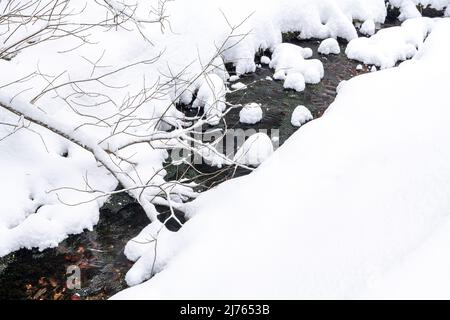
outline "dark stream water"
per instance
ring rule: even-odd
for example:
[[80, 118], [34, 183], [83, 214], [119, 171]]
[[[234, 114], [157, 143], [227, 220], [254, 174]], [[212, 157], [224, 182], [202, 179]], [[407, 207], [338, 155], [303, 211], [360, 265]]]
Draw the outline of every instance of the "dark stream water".
[[[0, 299], [105, 299], [127, 287], [123, 277], [132, 264], [124, 257], [123, 250], [127, 241], [138, 234], [149, 222], [143, 210], [128, 196], [124, 194], [112, 197], [101, 210], [99, 222], [93, 231], [86, 231], [81, 234], [70, 236], [56, 248], [47, 249], [43, 251], [23, 249], [0, 259]], [[313, 49], [314, 57], [323, 61], [326, 75], [319, 85], [307, 85], [305, 92], [300, 93], [283, 89], [283, 83], [279, 81], [268, 81], [264, 78], [273, 76], [273, 71], [266, 66], [257, 69], [255, 73], [242, 76], [239, 81], [248, 84], [248, 89], [227, 94], [227, 101], [238, 104], [256, 102], [262, 105], [264, 116], [261, 122], [255, 125], [246, 125], [239, 123], [239, 109], [233, 110], [227, 116], [228, 126], [232, 128], [279, 129], [281, 144], [298, 129], [290, 124], [291, 113], [297, 105], [306, 105], [316, 118], [320, 117], [336, 96], [336, 88], [339, 83], [367, 70], [356, 71], [357, 62], [348, 60], [345, 56], [345, 44], [341, 43], [341, 55], [317, 56], [318, 40], [300, 41], [296, 39], [295, 34], [285, 35], [284, 42], [289, 42]], [[223, 170], [216, 175], [217, 169], [203, 165], [196, 168], [210, 175], [205, 178], [205, 189], [237, 175], [247, 174], [246, 170]], [[77, 265], [81, 271], [81, 289], [69, 290], [66, 286], [66, 269], [71, 265]], [[169, 171], [169, 178], [174, 179], [179, 175], [179, 168]], [[180, 226], [171, 221], [170, 229], [176, 230]], [[167, 216], [163, 208], [159, 208], [163, 216]]]

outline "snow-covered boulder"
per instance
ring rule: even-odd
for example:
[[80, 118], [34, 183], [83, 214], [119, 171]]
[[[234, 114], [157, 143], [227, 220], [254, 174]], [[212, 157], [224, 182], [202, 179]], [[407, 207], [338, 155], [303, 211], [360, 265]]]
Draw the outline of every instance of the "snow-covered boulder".
[[272, 142], [268, 135], [264, 133], [256, 133], [249, 137], [244, 143], [238, 150], [234, 158], [234, 161], [243, 165], [258, 166], [268, 158], [272, 154], [274, 150]]
[[283, 87], [286, 89], [292, 89], [298, 92], [304, 91], [305, 87], [305, 79], [303, 75], [301, 73], [297, 72], [291, 72], [286, 76]]
[[[305, 59], [305, 57], [311, 57], [311, 49], [302, 47], [287, 43], [282, 43], [276, 47], [272, 55], [272, 59], [269, 66], [275, 69], [274, 75], [274, 79], [281, 80], [285, 80], [290, 73], [297, 73], [302, 75], [305, 81], [305, 83], [316, 84], [320, 82], [324, 75], [324, 69], [321, 61], [314, 59]], [[297, 83], [296, 87], [299, 87], [298, 83], [299, 77], [295, 76], [289, 80], [290, 84]]]
[[262, 62], [260, 63], [266, 65], [270, 64], [271, 59], [270, 58], [266, 56], [262, 56], [260, 60]]
[[250, 124], [254, 124], [260, 121], [262, 121], [261, 120], [263, 116], [263, 112], [260, 104], [256, 103], [252, 103], [245, 105], [241, 110], [239, 114], [241, 123]]
[[318, 49], [318, 53], [326, 55], [331, 54], [339, 54], [340, 52], [340, 48], [339, 44], [337, 40], [333, 38], [329, 38], [322, 41]]
[[375, 34], [376, 28], [374, 21], [369, 19], [370, 20], [366, 20], [361, 26], [359, 30], [362, 34], [369, 36], [373, 36], [371, 35]]
[[231, 89], [236, 90], [243, 90], [247, 88], [247, 87], [244, 83], [240, 82], [237, 82], [231, 85]]
[[226, 88], [224, 82], [222, 78], [215, 74], [209, 74], [205, 76], [197, 94], [197, 97], [192, 106], [194, 108], [204, 107], [204, 111], [205, 117], [210, 125], [217, 125], [220, 121], [222, 114], [226, 108], [225, 102]]
[[228, 81], [231, 82], [235, 82], [239, 80], [241, 78], [237, 75], [233, 75], [232, 77], [231, 75]]
[[313, 117], [309, 109], [308, 109], [304, 106], [301, 105], [296, 107], [292, 114], [291, 119], [291, 124], [294, 126], [299, 127], [306, 123], [307, 122], [313, 119]]

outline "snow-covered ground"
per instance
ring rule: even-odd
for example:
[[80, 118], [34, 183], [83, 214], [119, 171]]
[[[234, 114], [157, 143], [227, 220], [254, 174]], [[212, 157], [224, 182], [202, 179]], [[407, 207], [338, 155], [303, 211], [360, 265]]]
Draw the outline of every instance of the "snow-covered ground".
[[[448, 247], [450, 200], [450, 154], [449, 141], [450, 101], [448, 96], [450, 68], [447, 62], [450, 49], [450, 18], [438, 22], [414, 59], [394, 68], [356, 77], [340, 86], [338, 96], [324, 116], [303, 126], [279, 149], [251, 175], [224, 183], [216, 189], [203, 194], [191, 206], [192, 217], [179, 232], [168, 237], [158, 244], [157, 265], [166, 267], [149, 281], [121, 292], [114, 298], [235, 298], [449, 298], [450, 277], [448, 272], [450, 259]], [[168, 247], [173, 248], [170, 256], [165, 256]]]

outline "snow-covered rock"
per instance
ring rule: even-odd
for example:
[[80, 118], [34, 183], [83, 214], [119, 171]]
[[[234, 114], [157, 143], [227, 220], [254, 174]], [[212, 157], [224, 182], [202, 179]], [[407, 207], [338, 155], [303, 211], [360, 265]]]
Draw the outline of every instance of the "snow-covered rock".
[[241, 110], [239, 114], [241, 123], [250, 124], [254, 124], [260, 121], [262, 121], [261, 120], [263, 116], [263, 112], [260, 104], [256, 103], [252, 103], [245, 105]]
[[400, 9], [400, 15], [399, 17], [400, 21], [415, 18], [421, 17], [421, 14], [416, 6], [421, 5], [424, 7], [430, 6], [430, 7], [438, 10], [442, 10], [447, 7], [448, 11], [450, 7], [450, 0], [389, 0], [390, 4]]
[[262, 56], [261, 59], [261, 64], [265, 64], [266, 65], [270, 64], [271, 59], [270, 58], [266, 56]]
[[410, 59], [417, 53], [426, 37], [433, 27], [434, 23], [432, 19], [428, 18], [418, 18], [405, 21], [401, 26], [388, 28], [380, 30], [374, 35], [369, 38], [363, 37], [350, 41], [346, 49], [346, 54], [348, 58], [360, 61], [366, 64], [373, 64], [383, 69], [393, 67], [399, 61]]
[[337, 40], [333, 38], [329, 38], [322, 41], [318, 49], [318, 53], [326, 55], [331, 54], [339, 54], [340, 52], [340, 48], [339, 44]]
[[362, 34], [369, 36], [371, 36], [375, 34], [376, 30], [376, 26], [373, 20], [366, 20], [361, 26], [359, 30]]
[[313, 119], [313, 117], [309, 109], [308, 109], [304, 106], [300, 105], [295, 108], [292, 114], [291, 119], [291, 124], [294, 126], [299, 127], [306, 123], [307, 122]]
[[450, 147], [448, 80], [450, 76], [450, 65], [442, 62], [450, 49], [450, 21], [437, 24], [415, 59], [403, 64], [399, 67], [358, 76], [342, 84], [337, 98], [324, 115], [298, 131], [253, 173], [248, 176], [229, 181], [202, 195], [193, 202], [187, 224], [168, 242], [159, 242], [160, 248], [178, 246], [179, 253], [171, 256], [164, 270], [147, 282], [119, 293], [115, 298], [140, 299], [186, 298], [249, 299], [334, 299], [386, 298], [448, 299], [450, 283], [450, 200]]
[[[292, 73], [297, 73], [302, 75], [306, 84], [307, 83], [316, 84], [320, 82], [324, 75], [324, 70], [321, 61], [314, 59], [305, 59], [304, 57], [309, 55], [309, 51], [302, 47], [287, 43], [282, 43], [276, 47], [272, 55], [272, 59], [270, 63], [270, 67], [275, 69], [274, 79], [281, 80], [287, 79], [287, 76]], [[290, 85], [296, 84], [299, 89], [301, 85], [299, 83], [299, 76], [290, 77]]]
[[274, 151], [273, 145], [271, 140], [267, 134], [263, 133], [258, 133], [251, 135], [237, 151], [233, 160], [238, 163], [245, 165], [254, 166], [258, 166], [266, 160]]
[[234, 76], [230, 76], [229, 81], [230, 82], [235, 82], [239, 80], [241, 78], [237, 75], [232, 75]]

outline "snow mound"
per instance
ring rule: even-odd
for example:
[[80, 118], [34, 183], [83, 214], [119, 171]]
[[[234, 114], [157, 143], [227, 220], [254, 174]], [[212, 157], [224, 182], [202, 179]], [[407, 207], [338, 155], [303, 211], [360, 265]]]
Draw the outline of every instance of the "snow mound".
[[313, 119], [313, 117], [309, 109], [308, 109], [304, 106], [300, 105], [295, 108], [292, 114], [291, 119], [291, 124], [294, 126], [299, 127], [306, 123], [307, 122]]
[[369, 38], [362, 37], [351, 41], [346, 48], [346, 54], [348, 58], [360, 61], [366, 64], [372, 64], [380, 67], [383, 69], [395, 66], [398, 61], [403, 61], [412, 58], [418, 51], [423, 44], [423, 42], [433, 27], [433, 20], [428, 18], [418, 18], [405, 21], [401, 26], [388, 28], [380, 30], [374, 35]]
[[[274, 79], [281, 80], [287, 80], [288, 82], [285, 87], [302, 89], [301, 81], [303, 77], [305, 83], [316, 84], [320, 82], [324, 75], [323, 65], [320, 60], [314, 59], [308, 60], [304, 58], [310, 56], [309, 51], [302, 47], [287, 43], [282, 43], [276, 47], [272, 55], [272, 59], [269, 66], [275, 69]], [[299, 74], [294, 76], [291, 74]]]
[[305, 80], [304, 76], [300, 73], [294, 72], [290, 72], [286, 77], [283, 86], [286, 89], [292, 89], [298, 92], [304, 91], [305, 87]]
[[270, 64], [271, 59], [270, 58], [266, 56], [262, 56], [261, 59], [261, 64], [265, 64], [266, 65]]
[[239, 80], [241, 78], [237, 75], [232, 75], [234, 76], [229, 76], [231, 77], [227, 80], [230, 82], [235, 82]]
[[221, 78], [215, 74], [209, 74], [204, 77], [203, 82], [198, 90], [197, 97], [192, 106], [194, 108], [203, 107], [205, 117], [210, 125], [216, 125], [220, 122], [220, 118], [222, 114], [226, 108], [225, 102], [226, 88], [222, 78]]
[[231, 88], [234, 90], [242, 90], [247, 89], [247, 85], [245, 85], [245, 84], [241, 82], [238, 82], [233, 84], [232, 83]]
[[257, 133], [250, 136], [238, 150], [234, 158], [234, 161], [243, 165], [258, 166], [266, 160], [272, 154], [274, 150], [272, 142], [270, 138], [264, 133]]
[[399, 20], [402, 21], [415, 18], [421, 17], [421, 14], [417, 7], [419, 5], [425, 7], [429, 6], [437, 10], [442, 10], [445, 8], [447, 8], [446, 12], [449, 11], [450, 5], [450, 0], [389, 0], [390, 4], [400, 9], [400, 13]]
[[376, 30], [376, 26], [373, 20], [366, 20], [361, 26], [359, 30], [362, 34], [369, 36], [371, 36], [375, 34]]
[[257, 123], [261, 120], [263, 116], [263, 112], [260, 104], [256, 103], [251, 103], [246, 105], [241, 109], [241, 110], [239, 114], [241, 123], [249, 124], [253, 124]]
[[329, 38], [322, 41], [318, 49], [318, 53], [326, 55], [331, 54], [339, 54], [340, 52], [340, 48], [339, 44], [337, 40], [333, 38]]

